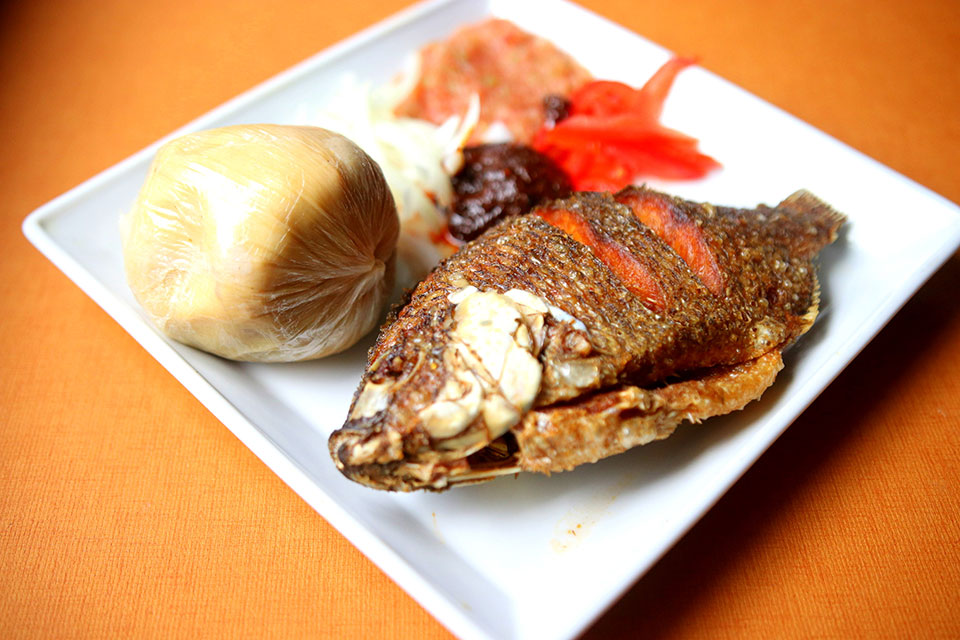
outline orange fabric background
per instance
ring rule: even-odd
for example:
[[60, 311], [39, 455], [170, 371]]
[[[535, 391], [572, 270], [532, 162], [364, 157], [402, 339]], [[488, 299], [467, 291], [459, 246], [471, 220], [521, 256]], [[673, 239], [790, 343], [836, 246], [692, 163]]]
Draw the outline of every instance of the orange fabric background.
[[[3, 4], [0, 31], [0, 323], [0, 636], [32, 638], [173, 637], [446, 637], [450, 634], [297, 497], [97, 306], [27, 243], [18, 226], [30, 211], [220, 103], [298, 61], [409, 4], [403, 0], [353, 0], [347, 3], [231, 0], [197, 0], [192, 2], [39, 0]], [[960, 437], [960, 257], [954, 256], [859, 357], [696, 527], [585, 635], [589, 637], [960, 637]], [[749, 2], [584, 0], [582, 4], [674, 50], [699, 55], [703, 65], [943, 195], [960, 203], [960, 6], [953, 0], [870, 0]]]

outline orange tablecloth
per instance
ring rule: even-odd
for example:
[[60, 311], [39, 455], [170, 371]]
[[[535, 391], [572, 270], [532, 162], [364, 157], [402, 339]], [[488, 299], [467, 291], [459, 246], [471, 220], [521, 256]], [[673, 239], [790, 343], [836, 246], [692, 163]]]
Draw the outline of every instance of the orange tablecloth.
[[[29, 211], [263, 79], [409, 4], [404, 0], [334, 2], [199, 0], [195, 2], [44, 0], [4, 4], [0, 26], [0, 225], [0, 637], [445, 637], [449, 634], [280, 481], [118, 326], [23, 239], [19, 225]], [[954, 257], [698, 526], [589, 631], [587, 637], [960, 637], [960, 296], [960, 258]], [[584, 5], [676, 51], [699, 55], [703, 65], [956, 202], [960, 200], [960, 6], [953, 0], [870, 0], [749, 2], [584, 0]]]

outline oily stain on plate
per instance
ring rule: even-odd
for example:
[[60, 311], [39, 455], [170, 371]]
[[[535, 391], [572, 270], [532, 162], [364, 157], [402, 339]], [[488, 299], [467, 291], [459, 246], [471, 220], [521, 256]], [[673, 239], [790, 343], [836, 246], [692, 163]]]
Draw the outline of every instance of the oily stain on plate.
[[442, 544], [445, 544], [445, 541], [438, 524], [436, 512], [432, 512], [432, 519], [434, 532], [438, 541]]
[[597, 492], [581, 503], [570, 508], [564, 516], [555, 524], [552, 538], [548, 541], [551, 549], [558, 554], [570, 551], [575, 548], [587, 538], [597, 523], [606, 515], [609, 508], [621, 493], [639, 477], [640, 472], [634, 471], [625, 474], [617, 481], [608, 487]]

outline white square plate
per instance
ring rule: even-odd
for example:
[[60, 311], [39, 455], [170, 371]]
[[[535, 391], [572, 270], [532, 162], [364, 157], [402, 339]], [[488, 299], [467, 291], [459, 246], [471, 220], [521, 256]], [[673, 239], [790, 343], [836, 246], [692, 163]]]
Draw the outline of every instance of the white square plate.
[[[725, 169], [700, 182], [653, 185], [686, 197], [742, 207], [777, 202], [799, 188], [806, 187], [850, 217], [840, 242], [825, 251], [821, 263], [824, 309], [818, 323], [786, 357], [786, 366], [772, 390], [744, 411], [697, 426], [682, 426], [672, 438], [572, 472], [548, 477], [528, 475], [438, 494], [396, 495], [369, 490], [344, 479], [327, 457], [327, 435], [342, 424], [372, 337], [346, 353], [317, 362], [288, 365], [236, 364], [168, 341], [154, 330], [134, 301], [124, 281], [117, 218], [133, 201], [160, 141], [34, 212], [23, 225], [29, 239], [128, 331], [282, 479], [453, 632], [465, 638], [569, 638], [579, 633], [684, 534], [852, 359], [960, 243], [960, 212], [955, 205], [706, 71], [696, 68], [682, 72], [666, 105], [665, 123], [700, 138], [704, 151], [721, 160]], [[670, 56], [666, 50], [565, 1], [442, 0], [419, 5], [312, 58], [204, 116], [174, 134], [236, 123], [293, 122], [322, 104], [347, 70], [375, 83], [388, 81], [407, 54], [464, 24], [497, 14], [558, 43], [598, 76], [639, 85]]]

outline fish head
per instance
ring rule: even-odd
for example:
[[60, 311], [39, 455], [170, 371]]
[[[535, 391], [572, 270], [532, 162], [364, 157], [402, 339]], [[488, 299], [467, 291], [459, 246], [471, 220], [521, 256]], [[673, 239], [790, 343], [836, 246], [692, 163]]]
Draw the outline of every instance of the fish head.
[[[540, 389], [544, 369], [538, 357], [544, 345], [550, 308], [544, 300], [524, 290], [482, 291], [468, 285], [438, 289], [434, 303], [415, 306], [430, 317], [398, 316], [373, 351], [366, 375], [354, 398], [346, 424], [330, 437], [330, 452], [339, 469], [350, 478], [368, 486], [389, 490], [447, 489], [451, 484], [477, 482], [519, 471], [508, 432], [533, 405]], [[394, 340], [397, 335], [409, 336], [407, 340]]]

